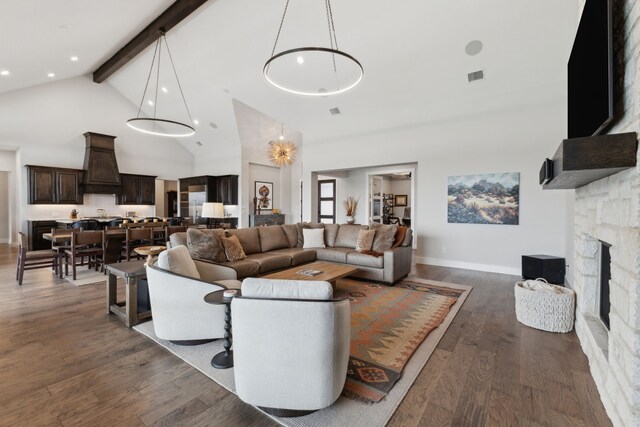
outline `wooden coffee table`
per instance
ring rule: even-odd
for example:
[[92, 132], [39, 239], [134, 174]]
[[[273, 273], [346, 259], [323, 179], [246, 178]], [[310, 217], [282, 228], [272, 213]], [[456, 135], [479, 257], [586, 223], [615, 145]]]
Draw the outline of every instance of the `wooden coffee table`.
[[[328, 262], [323, 262], [319, 261], [315, 262], [296, 266], [289, 269], [266, 275], [261, 277], [271, 279], [301, 280], [316, 281], [326, 281], [330, 283], [335, 291], [337, 280], [348, 276], [358, 271], [357, 267], [341, 264], [336, 264]], [[314, 276], [309, 276], [297, 273], [299, 270], [318, 270], [323, 272]]]

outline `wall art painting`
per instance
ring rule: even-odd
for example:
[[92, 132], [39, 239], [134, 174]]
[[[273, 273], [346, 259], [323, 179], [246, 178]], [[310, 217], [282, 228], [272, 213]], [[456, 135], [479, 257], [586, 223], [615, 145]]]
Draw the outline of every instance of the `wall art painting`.
[[273, 183], [269, 182], [255, 181], [255, 198], [257, 206], [260, 210], [273, 210]]
[[520, 173], [501, 173], [459, 176], [449, 176], [448, 181], [448, 223], [485, 224], [500, 224], [515, 225], [519, 224], [519, 183]]

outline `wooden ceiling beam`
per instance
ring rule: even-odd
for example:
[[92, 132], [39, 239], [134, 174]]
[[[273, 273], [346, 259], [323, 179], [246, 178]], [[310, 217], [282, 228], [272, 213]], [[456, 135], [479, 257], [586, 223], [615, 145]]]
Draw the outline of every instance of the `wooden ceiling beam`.
[[93, 81], [100, 84], [134, 58], [147, 47], [157, 40], [161, 31], [167, 32], [178, 24], [208, 0], [176, 0], [173, 4], [131, 40], [115, 54], [100, 66], [93, 74]]

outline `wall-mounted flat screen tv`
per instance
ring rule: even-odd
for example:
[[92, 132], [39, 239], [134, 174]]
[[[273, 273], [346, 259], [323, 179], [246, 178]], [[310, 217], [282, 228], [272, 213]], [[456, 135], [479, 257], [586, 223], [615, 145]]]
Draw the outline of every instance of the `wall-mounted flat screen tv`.
[[580, 21], [568, 65], [568, 138], [586, 137], [600, 134], [612, 120], [614, 115], [613, 84], [614, 73], [613, 64], [612, 0], [587, 0]]

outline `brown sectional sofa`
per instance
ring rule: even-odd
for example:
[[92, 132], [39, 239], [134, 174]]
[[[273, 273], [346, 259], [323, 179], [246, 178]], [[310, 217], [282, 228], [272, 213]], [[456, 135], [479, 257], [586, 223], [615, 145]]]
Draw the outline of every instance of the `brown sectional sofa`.
[[[211, 268], [216, 269], [220, 279], [242, 279], [246, 277], [256, 277], [272, 272], [315, 261], [324, 261], [352, 265], [359, 268], [353, 276], [392, 284], [409, 273], [411, 267], [412, 251], [411, 245], [412, 237], [410, 228], [400, 246], [384, 251], [383, 255], [378, 257], [355, 251], [359, 230], [368, 228], [367, 226], [309, 223], [304, 223], [262, 227], [253, 227], [225, 231], [229, 234], [237, 236], [247, 257], [239, 261], [217, 263], [210, 260]], [[303, 248], [302, 228], [324, 228], [325, 248]], [[173, 233], [170, 237], [170, 246], [187, 245], [187, 233]], [[223, 230], [215, 230], [217, 234]]]

